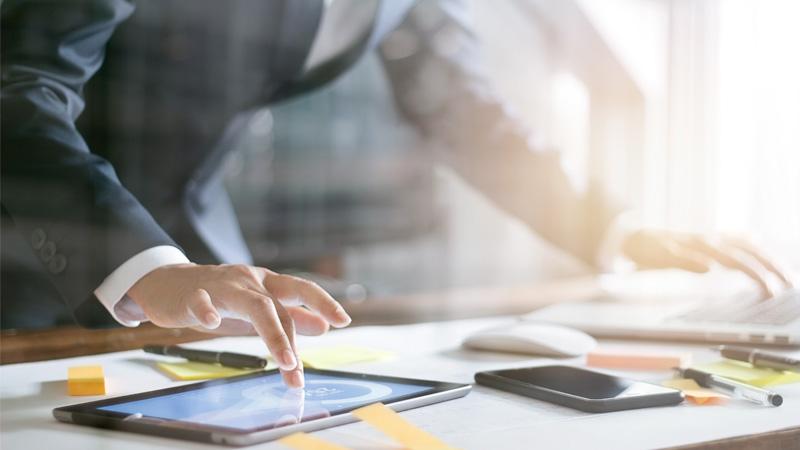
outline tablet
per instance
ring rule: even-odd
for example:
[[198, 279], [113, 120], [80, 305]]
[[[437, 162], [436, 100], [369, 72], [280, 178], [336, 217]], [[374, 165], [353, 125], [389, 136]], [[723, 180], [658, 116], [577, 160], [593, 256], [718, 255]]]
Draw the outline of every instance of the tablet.
[[53, 409], [53, 414], [58, 421], [118, 430], [237, 446], [249, 445], [274, 439], [299, 431], [311, 431], [356, 421], [349, 411], [377, 402], [382, 402], [396, 411], [400, 411], [465, 396], [470, 390], [470, 385], [322, 370], [305, 369], [305, 389], [287, 389], [277, 370], [266, 371], [235, 377], [213, 380]]

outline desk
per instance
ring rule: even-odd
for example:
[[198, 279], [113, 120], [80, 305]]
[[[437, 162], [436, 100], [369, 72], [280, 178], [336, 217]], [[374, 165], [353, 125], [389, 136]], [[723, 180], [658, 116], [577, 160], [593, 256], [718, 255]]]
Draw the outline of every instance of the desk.
[[[587, 299], [602, 295], [602, 291], [596, 277], [586, 276], [511, 286], [449, 289], [442, 291], [371, 299], [361, 302], [345, 302], [344, 306], [353, 319], [353, 325], [364, 325], [414, 323], [502, 315], [523, 314], [552, 303]], [[120, 328], [88, 330], [75, 326], [66, 326], [43, 330], [3, 330], [0, 334], [0, 365], [136, 349], [151, 343], [176, 344], [207, 339], [212, 335], [188, 329], [165, 329], [146, 323], [136, 328]]]
[[[704, 442], [703, 448], [800, 448], [800, 383], [773, 388], [784, 396], [785, 404], [778, 408], [768, 408], [733, 400], [722, 406], [696, 406], [685, 404], [675, 407], [657, 408], [593, 415], [478, 386], [467, 397], [402, 413], [408, 419], [437, 435], [452, 445], [466, 449], [496, 449], [511, 448], [561, 449], [580, 448], [636, 449], [690, 446]], [[110, 394], [119, 395], [176, 385], [153, 368], [154, 357], [138, 350], [101, 355], [0, 366], [1, 447], [5, 450], [36, 448], [69, 449], [166, 449], [213, 448], [207, 445], [58, 423], [52, 418], [51, 411], [56, 406], [94, 400], [67, 396], [64, 379], [68, 365], [102, 364], [105, 368]], [[300, 337], [300, 349], [345, 344], [367, 346], [394, 351], [397, 356], [390, 361], [349, 366], [345, 370], [470, 383], [475, 371], [554, 362], [548, 359], [468, 351], [459, 347], [463, 337], [476, 330], [514, 320], [510, 318], [489, 318], [393, 326], [364, 326], [334, 331], [325, 336], [313, 338]], [[352, 448], [393, 448], [385, 438], [361, 422], [316, 432], [318, 436]], [[236, 349], [243, 352], [264, 353], [264, 348], [257, 338], [222, 338], [191, 344], [206, 349]], [[603, 342], [630, 348], [659, 347], [695, 351], [695, 361], [717, 358], [704, 346]], [[639, 372], [626, 374], [647, 381], [658, 382], [668, 377], [669, 373]], [[282, 449], [280, 444], [268, 443], [253, 448]], [[580, 364], [581, 358], [557, 361]]]

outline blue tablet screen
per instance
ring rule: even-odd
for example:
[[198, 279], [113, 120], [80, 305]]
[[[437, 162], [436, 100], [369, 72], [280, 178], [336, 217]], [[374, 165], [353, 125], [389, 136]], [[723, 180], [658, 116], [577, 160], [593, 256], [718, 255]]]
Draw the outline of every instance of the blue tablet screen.
[[239, 381], [145, 399], [104, 406], [97, 409], [127, 414], [139, 414], [145, 416], [241, 429], [249, 429], [281, 426], [325, 417], [347, 410], [377, 402], [390, 402], [401, 397], [433, 390], [431, 386], [340, 377], [310, 373], [305, 376], [306, 387], [302, 389], [287, 389], [278, 373], [270, 375], [250, 378]]

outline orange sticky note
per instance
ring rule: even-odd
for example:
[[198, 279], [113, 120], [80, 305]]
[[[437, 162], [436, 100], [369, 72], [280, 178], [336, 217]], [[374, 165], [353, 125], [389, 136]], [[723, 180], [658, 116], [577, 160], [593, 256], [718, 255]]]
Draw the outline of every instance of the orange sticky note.
[[284, 445], [297, 450], [349, 450], [348, 448], [331, 443], [302, 432], [298, 432], [287, 436], [279, 440], [278, 442]]
[[454, 448], [449, 446], [442, 441], [430, 434], [422, 430], [404, 419], [394, 411], [381, 403], [376, 403], [371, 405], [354, 410], [352, 414], [358, 418], [379, 430], [410, 450], [454, 450]]
[[725, 395], [709, 389], [703, 388], [697, 384], [695, 380], [691, 379], [672, 379], [662, 383], [663, 386], [674, 388], [682, 391], [687, 400], [700, 405], [704, 405], [718, 404], [725, 401], [728, 397]]
[[68, 378], [67, 382], [68, 388], [68, 394], [73, 396], [92, 395], [102, 395], [106, 394], [105, 386], [105, 382], [102, 365], [93, 365], [91, 366], [77, 366], [68, 368]]
[[645, 353], [621, 352], [606, 351], [601, 349], [590, 352], [587, 356], [587, 365], [594, 367], [637, 370], [668, 370], [677, 367], [685, 367], [689, 365], [691, 361], [691, 354]]

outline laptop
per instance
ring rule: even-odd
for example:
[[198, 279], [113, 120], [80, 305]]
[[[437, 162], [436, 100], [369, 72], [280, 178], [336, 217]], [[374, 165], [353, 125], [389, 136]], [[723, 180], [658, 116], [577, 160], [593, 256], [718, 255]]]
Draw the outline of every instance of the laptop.
[[558, 324], [578, 329], [597, 337], [606, 338], [698, 342], [720, 344], [738, 344], [800, 348], [800, 289], [794, 288], [781, 291], [771, 298], [763, 299], [751, 290], [734, 294], [682, 296], [678, 298], [661, 298], [656, 301], [636, 299], [629, 295], [621, 296], [611, 295], [589, 301], [579, 301], [555, 304], [523, 316], [523, 320], [538, 321]]

